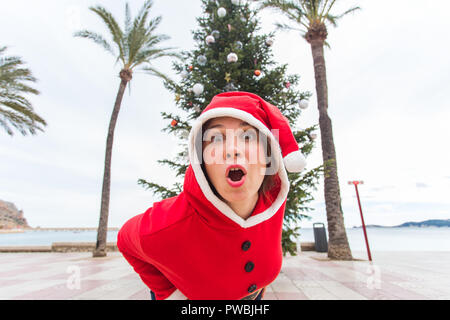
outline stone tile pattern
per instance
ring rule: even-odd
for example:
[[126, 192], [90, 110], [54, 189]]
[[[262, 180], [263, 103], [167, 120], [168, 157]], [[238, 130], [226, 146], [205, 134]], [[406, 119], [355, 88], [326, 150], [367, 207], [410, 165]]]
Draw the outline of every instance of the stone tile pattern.
[[[393, 300], [412, 299], [417, 300], [440, 299], [450, 299], [450, 260], [450, 252], [385, 252], [373, 253], [373, 263], [364, 259], [364, 253], [353, 253], [354, 257], [359, 254], [363, 259], [356, 261], [332, 261], [326, 258], [326, 253], [308, 252], [299, 252], [298, 256], [288, 256], [284, 258], [282, 269], [278, 277], [267, 289], [263, 300], [343, 300]], [[118, 252], [110, 252], [106, 258], [92, 258], [90, 252], [79, 253], [0, 253], [0, 299], [5, 300], [87, 299], [118, 300], [126, 299], [141, 300], [149, 300], [149, 290]]]

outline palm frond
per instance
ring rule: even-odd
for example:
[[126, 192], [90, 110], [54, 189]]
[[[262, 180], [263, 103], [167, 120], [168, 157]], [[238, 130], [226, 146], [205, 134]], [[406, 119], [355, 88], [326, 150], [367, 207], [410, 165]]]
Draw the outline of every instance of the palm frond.
[[[12, 56], [4, 57], [0, 56], [0, 126], [4, 128], [8, 135], [13, 135], [12, 127], [16, 129], [25, 136], [29, 132], [34, 135], [37, 130], [44, 131], [39, 125], [46, 125], [46, 121], [36, 114], [33, 110], [32, 104], [23, 94], [39, 94], [39, 91], [24, 82], [36, 82], [37, 80], [32, 74], [30, 70], [22, 67], [23, 62], [20, 57]], [[0, 55], [6, 51], [6, 47], [0, 47]]]
[[337, 19], [339, 19], [350, 13], [354, 12], [358, 10], [362, 10], [361, 9], [360, 7], [354, 7], [350, 9], [345, 11], [345, 12], [341, 14], [336, 16]]
[[2, 119], [1, 109], [0, 111], [0, 126], [4, 128], [4, 129], [7, 133], [8, 135], [12, 136], [14, 134], [13, 130], [9, 127], [6, 121]]
[[119, 50], [119, 59], [125, 64], [124, 48], [123, 37], [123, 32], [115, 19], [111, 13], [104, 8], [100, 6], [90, 7], [89, 9], [98, 15], [103, 21], [106, 25], [109, 30], [112, 37], [113, 41], [117, 46]]
[[125, 35], [128, 35], [131, 29], [131, 15], [129, 5], [130, 4], [126, 3], [125, 8]]
[[86, 30], [82, 30], [82, 31], [75, 32], [74, 35], [76, 37], [80, 37], [90, 39], [110, 53], [115, 56], [115, 53], [108, 41], [103, 38], [103, 36], [97, 33]]
[[[11, 83], [10, 83], [8, 92], [12, 93], [12, 92], [28, 93], [38, 95], [40, 92], [36, 89], [29, 86], [20, 82], [13, 82]], [[1, 92], [0, 95], [5, 95], [7, 94], [2, 91], [0, 91]]]
[[[306, 30], [300, 30], [301, 31], [305, 31], [310, 30], [311, 26], [315, 25], [328, 23], [336, 27], [337, 25], [337, 21], [346, 15], [360, 9], [359, 7], [354, 7], [345, 11], [344, 13], [338, 15], [334, 15], [330, 13], [337, 0], [295, 0], [297, 1], [289, 0], [256, 0], [254, 1], [260, 3], [259, 10], [266, 8], [272, 8], [278, 10], [290, 20], [302, 26]], [[299, 29], [291, 27], [290, 25], [281, 23], [276, 23], [276, 28], [284, 30], [299, 30]]]
[[[31, 134], [35, 134], [37, 130], [44, 131], [39, 125], [46, 125], [46, 122], [41, 118], [35, 114], [32, 110], [26, 109], [23, 113], [0, 108], [0, 121], [2, 125], [9, 135], [13, 136], [13, 132], [8, 125], [8, 123], [15, 128], [20, 131], [21, 135], [26, 135], [28, 130]], [[11, 101], [6, 103], [0, 102], [0, 105], [2, 105], [13, 108], [16, 110], [22, 109], [22, 106], [19, 104]]]
[[287, 24], [281, 23], [276, 21], [275, 26], [278, 30], [287, 31], [298, 31], [303, 32], [304, 30], [296, 28]]
[[169, 40], [170, 38], [169, 36], [162, 34], [164, 35], [151, 35], [147, 40], [144, 46], [144, 47], [141, 48], [141, 50], [147, 50], [148, 48], [152, 48], [156, 45], [163, 41]]
[[[133, 20], [128, 3], [125, 6], [125, 26], [123, 32], [114, 18], [105, 8], [99, 6], [89, 8], [101, 18], [106, 25], [113, 39], [114, 44], [118, 47], [119, 51], [116, 59], [116, 63], [120, 60], [123, 64], [123, 68], [131, 71], [138, 66], [142, 64], [150, 64], [152, 60], [162, 57], [174, 57], [182, 59], [181, 55], [177, 53], [168, 51], [175, 48], [158, 48], [157, 45], [166, 40], [170, 39], [167, 35], [161, 34], [154, 34], [154, 32], [162, 20], [161, 15], [149, 20], [149, 12], [153, 4], [153, 0], [146, 0]], [[86, 30], [76, 32], [76, 36], [87, 38], [102, 46], [106, 50], [112, 53], [114, 52], [112, 44], [99, 34]], [[147, 69], [148, 73], [165, 79], [169, 79], [149, 66]]]
[[309, 20], [308, 13], [302, 5], [302, 1], [299, 1], [299, 4], [290, 1], [282, 0], [256, 0], [261, 3], [259, 9], [260, 10], [267, 8], [272, 8], [278, 11], [284, 15], [290, 20], [296, 23], [301, 25], [307, 29], [308, 25], [307, 20]]
[[152, 35], [152, 33], [156, 28], [162, 20], [161, 16], [156, 17], [150, 21], [147, 27], [145, 27], [146, 20], [146, 16], [144, 16], [140, 23], [134, 26], [131, 32], [129, 38], [130, 52], [129, 61], [129, 65], [134, 63], [139, 52], [147, 47], [151, 47], [155, 44], [165, 40], [169, 39], [169, 37], [165, 35], [157, 36]]
[[160, 78], [169, 83], [174, 83], [174, 81], [172, 80], [166, 75], [160, 72], [153, 67], [148, 65], [142, 68], [141, 69], [141, 70], [148, 74], [159, 77]]

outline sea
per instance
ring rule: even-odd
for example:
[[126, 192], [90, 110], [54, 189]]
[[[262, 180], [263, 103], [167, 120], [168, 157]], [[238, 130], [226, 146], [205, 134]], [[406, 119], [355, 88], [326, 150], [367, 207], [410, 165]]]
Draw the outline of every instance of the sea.
[[[404, 227], [402, 228], [367, 228], [367, 232], [369, 247], [371, 251], [450, 251], [450, 227]], [[51, 246], [53, 242], [96, 242], [97, 230], [79, 230], [75, 231], [71, 230], [29, 230], [19, 233], [0, 233], [0, 246]], [[351, 228], [346, 229], [351, 251], [366, 251], [366, 245], [362, 228]], [[302, 228], [297, 242], [314, 242], [314, 230], [311, 228]], [[107, 237], [107, 242], [116, 242], [118, 230], [109, 230]]]

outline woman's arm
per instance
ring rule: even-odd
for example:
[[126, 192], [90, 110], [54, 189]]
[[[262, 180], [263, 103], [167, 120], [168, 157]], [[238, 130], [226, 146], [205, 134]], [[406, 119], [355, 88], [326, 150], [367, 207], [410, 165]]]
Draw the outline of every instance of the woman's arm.
[[157, 300], [187, 299], [154, 265], [145, 260], [140, 244], [139, 235], [140, 224], [143, 214], [134, 217], [125, 223], [118, 233], [117, 242], [117, 247], [124, 257], [133, 268], [135, 272], [139, 275], [142, 280], [154, 293]]

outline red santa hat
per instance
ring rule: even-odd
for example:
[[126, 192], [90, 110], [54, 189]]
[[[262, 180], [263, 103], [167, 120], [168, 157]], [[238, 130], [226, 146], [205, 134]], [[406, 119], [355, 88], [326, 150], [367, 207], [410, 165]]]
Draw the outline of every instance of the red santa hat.
[[[249, 228], [270, 218], [276, 213], [286, 200], [289, 189], [289, 183], [287, 172], [299, 172], [304, 169], [306, 163], [297, 143], [289, 126], [288, 120], [281, 113], [278, 108], [267, 102], [257, 95], [246, 92], [226, 92], [215, 96], [194, 123], [190, 132], [188, 146], [190, 163], [196, 179], [205, 197], [223, 214], [244, 228]], [[202, 158], [202, 126], [208, 120], [220, 117], [232, 117], [246, 122], [270, 139], [271, 152], [275, 165], [274, 167], [281, 181], [279, 193], [272, 205], [263, 212], [245, 220], [235, 213], [227, 204], [217, 197], [211, 189], [207, 180], [201, 168]]]
[[277, 132], [279, 136], [275, 136], [282, 154], [283, 161], [285, 169], [289, 172], [300, 172], [305, 168], [306, 164], [305, 158], [302, 153], [295, 139], [286, 117], [282, 115], [279, 109], [255, 94], [246, 92], [238, 92], [227, 92], [216, 95], [204, 110], [199, 118], [199, 122], [203, 124], [205, 121], [215, 117], [226, 116], [237, 118], [247, 122], [263, 132], [267, 133], [267, 129], [272, 133]]

